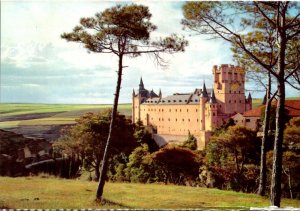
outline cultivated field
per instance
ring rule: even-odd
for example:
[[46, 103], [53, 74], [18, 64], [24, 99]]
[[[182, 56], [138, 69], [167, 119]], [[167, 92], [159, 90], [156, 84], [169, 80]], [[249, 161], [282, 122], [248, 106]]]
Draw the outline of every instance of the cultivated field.
[[[16, 104], [2, 103], [0, 106], [0, 129], [4, 129], [29, 136], [46, 138], [48, 140], [54, 140], [59, 137], [59, 132], [61, 128], [67, 125], [74, 124], [76, 119], [88, 112], [98, 113], [102, 110], [107, 109], [113, 107], [110, 105], [75, 105], [65, 104], [67, 105], [59, 104]], [[127, 116], [131, 116], [131, 104], [119, 104], [119, 112]]]
[[[254, 194], [248, 194], [229, 191], [223, 191], [216, 189], [199, 188], [193, 187], [156, 184], [115, 183], [106, 183], [104, 193], [104, 197], [108, 202], [104, 205], [97, 204], [94, 200], [97, 183], [78, 180], [69, 180], [54, 178], [28, 177], [11, 178], [5, 177], [0, 177], [0, 208], [5, 208], [52, 209], [67, 208], [71, 209], [88, 208], [103, 208], [108, 209], [125, 208], [164, 209], [168, 208], [172, 209], [201, 208], [214, 209], [212, 208], [227, 209], [248, 209], [251, 207], [265, 207], [269, 206], [269, 200], [265, 197], [260, 197]], [[282, 207], [292, 206], [293, 207], [300, 207], [300, 201], [296, 200], [282, 199]]]

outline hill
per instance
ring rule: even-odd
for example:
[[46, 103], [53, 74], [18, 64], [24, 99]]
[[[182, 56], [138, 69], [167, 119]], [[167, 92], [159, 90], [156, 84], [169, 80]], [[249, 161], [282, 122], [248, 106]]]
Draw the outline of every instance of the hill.
[[[3, 129], [28, 136], [38, 138], [44, 138], [49, 141], [57, 139], [59, 136], [59, 132], [63, 127], [67, 125], [74, 124], [76, 119], [88, 112], [98, 113], [102, 110], [107, 109], [112, 107], [112, 105], [107, 105], [103, 104], [99, 105], [86, 105], [64, 104], [24, 104], [2, 103], [0, 107], [0, 129]], [[131, 116], [131, 104], [119, 104], [119, 112], [127, 116]]]
[[[155, 184], [116, 183], [106, 183], [104, 193], [104, 197], [108, 202], [103, 205], [97, 204], [94, 200], [97, 183], [93, 182], [77, 180], [68, 180], [53, 178], [29, 177], [20, 177], [16, 178], [0, 177], [0, 184], [1, 188], [0, 197], [0, 208], [54, 209], [65, 208], [63, 209], [96, 208], [105, 209], [128, 208], [135, 209], [139, 208], [150, 209], [164, 209], [168, 208], [173, 209], [202, 208], [211, 209], [215, 208], [220, 209], [248, 209], [251, 207], [265, 207], [269, 206], [269, 202], [267, 198], [260, 197], [254, 194], [248, 194], [229, 191], [223, 191], [216, 189], [212, 189], [182, 186]], [[282, 206], [300, 207], [300, 200], [295, 200], [283, 199]]]

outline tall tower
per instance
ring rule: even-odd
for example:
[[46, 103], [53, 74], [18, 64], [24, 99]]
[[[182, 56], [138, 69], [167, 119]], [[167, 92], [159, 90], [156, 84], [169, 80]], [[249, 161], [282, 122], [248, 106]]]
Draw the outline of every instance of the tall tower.
[[226, 64], [222, 64], [221, 66], [213, 66], [214, 86], [214, 90], [216, 98], [222, 105], [218, 108], [222, 113], [228, 114], [241, 113], [246, 111], [246, 107], [245, 88], [244, 90], [245, 82], [245, 74], [244, 70], [237, 66], [230, 65]]
[[205, 105], [208, 100], [209, 97], [208, 96], [207, 90], [205, 84], [205, 82], [203, 82], [203, 86], [202, 91], [200, 97], [200, 130], [205, 130]]

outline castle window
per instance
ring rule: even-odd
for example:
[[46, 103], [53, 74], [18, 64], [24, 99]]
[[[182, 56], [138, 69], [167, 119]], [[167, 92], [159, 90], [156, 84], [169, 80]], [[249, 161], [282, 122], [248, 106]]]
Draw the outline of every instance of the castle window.
[[164, 111], [162, 108], [162, 113]]
[[157, 103], [157, 101], [154, 102]]
[[173, 100], [173, 102], [176, 102], [176, 100]]
[[184, 101], [187, 102], [187, 100]]
[[236, 100], [233, 102], [236, 103]]
[[188, 113], [188, 108], [187, 111]]
[[240, 94], [240, 91], [239, 92]]
[[168, 102], [171, 102], [169, 99]]
[[159, 120], [160, 122], [160, 117]]
[[164, 121], [163, 117], [162, 120], [163, 121]]
[[196, 109], [196, 112], [198, 112], [198, 109]]
[[246, 119], [246, 122], [250, 122], [250, 119]]
[[176, 117], [176, 121], [177, 123], [177, 119]]
[[184, 121], [184, 119], [181, 120]]
[[215, 112], [213, 112], [213, 116], [215, 116]]
[[162, 100], [163, 103], [166, 101]]
[[160, 108], [159, 111], [160, 113]]
[[229, 100], [229, 103], [231, 103], [231, 100]]
[[182, 100], [179, 100], [179, 102], [182, 102]]
[[196, 102], [198, 102], [197, 98], [195, 101]]
[[181, 113], [181, 108], [180, 111]]
[[171, 112], [171, 109], [169, 109], [169, 112]]
[[177, 109], [174, 110], [177, 112]]
[[229, 93], [231, 93], [231, 90], [229, 90]]
[[197, 122], [199, 122], [199, 119], [197, 119]]
[[241, 99], [239, 102], [242, 103]]
[[170, 121], [170, 118], [168, 118], [168, 121]]
[[190, 122], [190, 119], [187, 120]]

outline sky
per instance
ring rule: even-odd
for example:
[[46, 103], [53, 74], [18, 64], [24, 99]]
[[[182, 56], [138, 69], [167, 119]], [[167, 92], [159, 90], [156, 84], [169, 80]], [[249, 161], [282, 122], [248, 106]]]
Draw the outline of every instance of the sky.
[[[92, 17], [96, 13], [120, 3], [116, 1], [78, 0], [54, 1], [27, 1], [23, 0], [13, 1], [3, 0], [1, 4], [1, 71], [0, 102], [31, 103], [100, 104], [113, 103], [113, 99], [117, 77], [116, 71], [118, 63], [115, 55], [90, 53], [80, 44], [65, 41], [59, 37], [64, 32], [71, 32], [74, 26], [78, 25], [80, 17]], [[232, 60], [232, 55], [229, 44], [221, 40], [210, 40], [205, 37], [197, 36], [191, 32], [183, 31], [180, 22], [183, 17], [182, 12], [183, 1], [132, 1], [147, 6], [152, 14], [151, 22], [157, 26], [157, 30], [151, 35], [155, 39], [175, 33], [183, 36], [190, 42], [184, 53], [163, 56], [169, 63], [167, 68], [158, 67], [151, 57], [146, 55], [136, 58], [125, 58], [124, 65], [128, 67], [124, 71], [119, 103], [131, 103], [132, 89], [137, 90], [140, 79], [142, 76], [145, 87], [158, 93], [160, 88], [163, 96], [178, 92], [192, 92], [196, 88], [201, 88], [204, 80], [208, 88], [212, 88], [212, 65], [229, 64], [235, 64]], [[254, 84], [247, 83], [246, 89], [250, 91], [253, 97], [262, 97], [264, 93], [254, 91]], [[287, 96], [297, 96], [297, 91], [288, 88]]]

